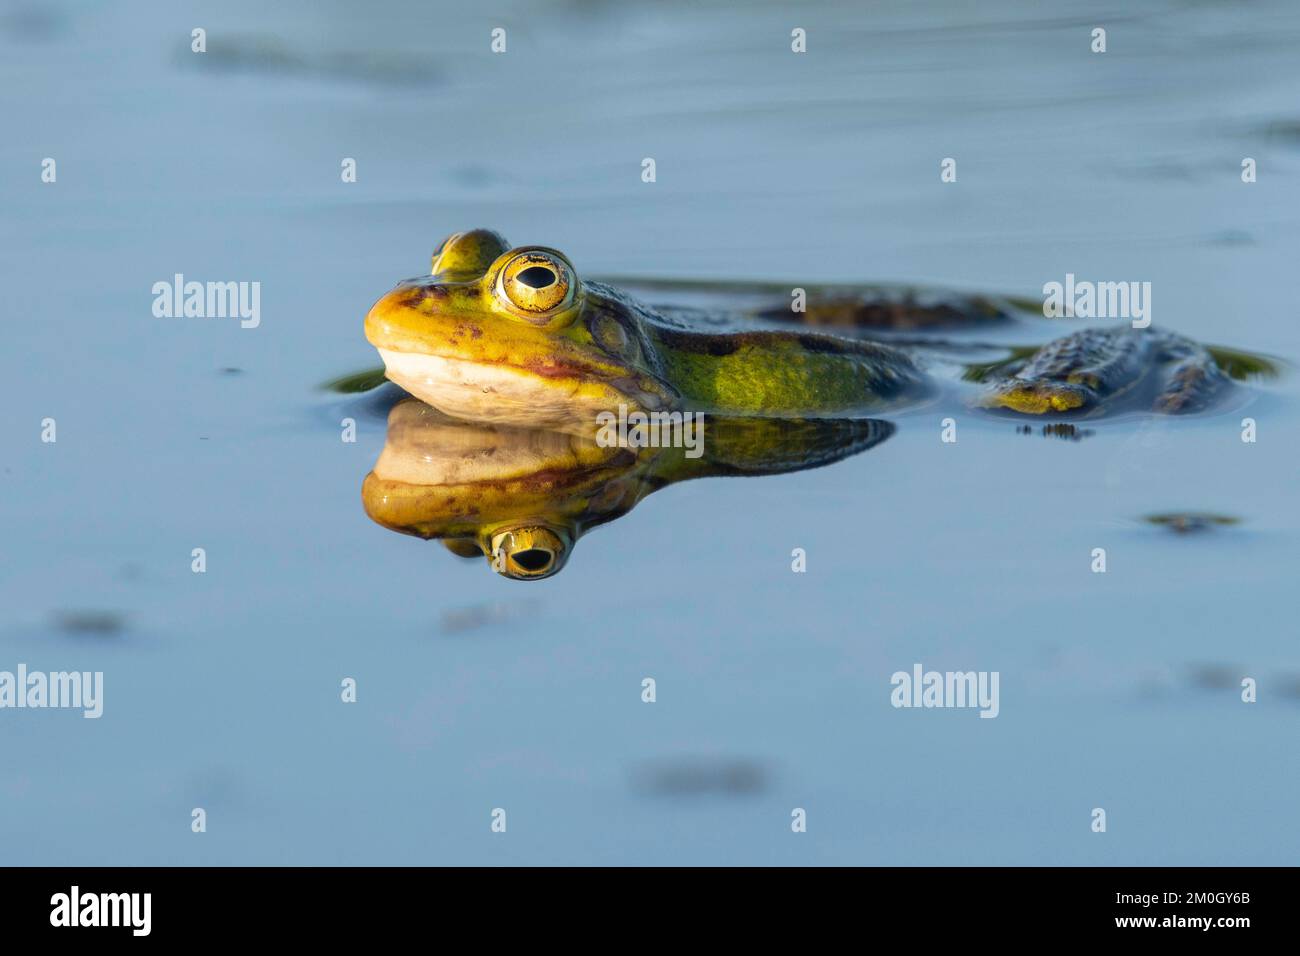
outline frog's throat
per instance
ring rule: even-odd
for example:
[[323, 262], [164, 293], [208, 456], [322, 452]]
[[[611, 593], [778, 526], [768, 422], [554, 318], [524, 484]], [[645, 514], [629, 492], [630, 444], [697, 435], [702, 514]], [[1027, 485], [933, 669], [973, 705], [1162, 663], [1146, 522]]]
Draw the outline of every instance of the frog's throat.
[[665, 408], [671, 399], [647, 389], [631, 377], [614, 383], [583, 376], [578, 369], [571, 375], [542, 374], [513, 365], [484, 363], [449, 357], [379, 348], [389, 379], [409, 393], [453, 417], [473, 421], [529, 427], [587, 431], [594, 428], [599, 413], [624, 405], [631, 411], [653, 411]]

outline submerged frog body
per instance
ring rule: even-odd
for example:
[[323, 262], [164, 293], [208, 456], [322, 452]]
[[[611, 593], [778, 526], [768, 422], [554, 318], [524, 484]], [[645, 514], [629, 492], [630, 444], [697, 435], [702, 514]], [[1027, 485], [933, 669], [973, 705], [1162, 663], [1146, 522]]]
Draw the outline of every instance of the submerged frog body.
[[[366, 336], [383, 358], [388, 379], [456, 419], [589, 434], [603, 413], [691, 411], [730, 416], [827, 417], [874, 414], [921, 400], [935, 390], [915, 356], [937, 343], [914, 339], [920, 350], [849, 337], [853, 332], [928, 329], [944, 325], [982, 326], [1011, 321], [999, 305], [979, 296], [926, 302], [913, 295], [841, 294], [810, 304], [806, 312], [782, 315], [787, 328], [757, 325], [752, 319], [775, 319], [775, 310], [650, 308], [608, 284], [581, 280], [563, 253], [541, 246], [512, 248], [494, 231], [476, 230], [451, 236], [436, 250], [430, 275], [402, 282], [373, 306], [365, 320]], [[977, 378], [986, 388], [974, 404], [1029, 415], [1073, 413], [1098, 414], [1127, 404], [1173, 415], [1205, 409], [1230, 386], [1210, 350], [1169, 332], [1120, 328], [1081, 330], [987, 368]], [[818, 326], [834, 328], [837, 335], [808, 330]]]

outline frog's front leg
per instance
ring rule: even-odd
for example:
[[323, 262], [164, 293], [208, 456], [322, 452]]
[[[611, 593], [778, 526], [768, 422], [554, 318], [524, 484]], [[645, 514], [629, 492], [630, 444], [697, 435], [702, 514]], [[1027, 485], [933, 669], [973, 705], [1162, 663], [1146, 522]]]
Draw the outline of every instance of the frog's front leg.
[[1131, 330], [1091, 329], [1073, 333], [1045, 344], [1013, 371], [1003, 370], [979, 402], [981, 406], [1037, 415], [1090, 410], [1134, 389], [1151, 370], [1154, 357], [1150, 339], [1133, 334]]
[[1222, 371], [1209, 351], [1199, 344], [1182, 336], [1166, 334], [1162, 343], [1161, 358], [1170, 365], [1164, 373], [1165, 381], [1152, 407], [1155, 411], [1167, 414], [1189, 413], [1202, 410], [1221, 397], [1230, 385], [1230, 380]]
[[1127, 398], [1150, 394], [1151, 382], [1156, 382], [1153, 410], [1165, 414], [1187, 413], [1203, 409], [1220, 395], [1229, 382], [1208, 350], [1190, 339], [1169, 333], [1120, 328], [1083, 330], [1045, 344], [1021, 366], [1004, 368], [979, 401], [979, 405], [1037, 415], [1068, 412], [1083, 412], [1115, 405]]

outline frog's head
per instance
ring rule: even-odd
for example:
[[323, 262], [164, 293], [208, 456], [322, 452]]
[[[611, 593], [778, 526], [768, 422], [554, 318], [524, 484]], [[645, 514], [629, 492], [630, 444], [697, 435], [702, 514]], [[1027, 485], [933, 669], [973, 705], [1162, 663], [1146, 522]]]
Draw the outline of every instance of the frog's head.
[[642, 309], [605, 286], [582, 282], [564, 254], [539, 245], [511, 249], [501, 236], [486, 229], [449, 236], [434, 253], [431, 275], [402, 282], [373, 306], [365, 320], [365, 334], [384, 360], [388, 377], [407, 391], [456, 418], [524, 426], [578, 430], [595, 429], [596, 414], [626, 405], [629, 412], [673, 408], [678, 395], [661, 375], [658, 358], [641, 322]]

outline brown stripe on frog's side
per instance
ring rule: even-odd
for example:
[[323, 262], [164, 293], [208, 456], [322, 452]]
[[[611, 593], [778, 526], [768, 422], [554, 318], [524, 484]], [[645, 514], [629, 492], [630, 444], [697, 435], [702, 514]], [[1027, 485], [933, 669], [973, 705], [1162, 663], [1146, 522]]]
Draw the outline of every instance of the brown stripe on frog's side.
[[[852, 285], [809, 283], [797, 280], [744, 282], [691, 279], [673, 280], [627, 277], [608, 280], [616, 285], [630, 287], [660, 308], [658, 296], [689, 297], [694, 308], [726, 310], [752, 319], [840, 330], [906, 331], [928, 329], [982, 328], [1014, 322], [1018, 313], [1041, 315], [1042, 300], [889, 284]], [[793, 311], [795, 289], [804, 291], [803, 311]], [[678, 302], [661, 301], [664, 309], [674, 311], [681, 307]]]
[[771, 308], [756, 311], [757, 317], [771, 321], [795, 322], [820, 327], [845, 329], [902, 330], [980, 327], [1013, 321], [1011, 314], [989, 299], [977, 296], [963, 296], [931, 304], [921, 304], [914, 297], [869, 299], [849, 297], [829, 297], [820, 301], [811, 295], [803, 312], [793, 312], [788, 305], [783, 309]]

